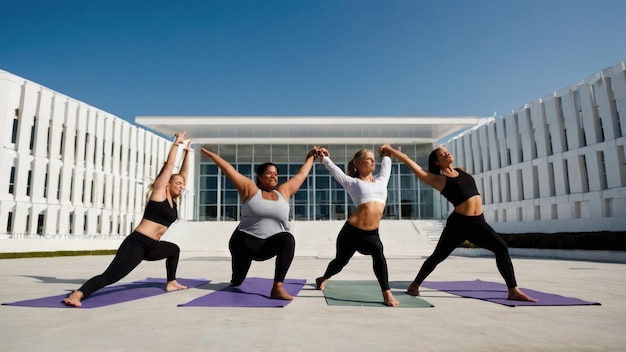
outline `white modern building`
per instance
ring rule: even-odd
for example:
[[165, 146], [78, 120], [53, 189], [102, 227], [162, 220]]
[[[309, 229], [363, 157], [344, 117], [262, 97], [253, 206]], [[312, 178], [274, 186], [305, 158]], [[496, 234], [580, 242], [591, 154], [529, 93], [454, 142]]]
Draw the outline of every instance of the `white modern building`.
[[[215, 151], [234, 165], [243, 174], [254, 179], [255, 166], [270, 161], [278, 166], [280, 182], [296, 173], [311, 148], [319, 144], [329, 149], [333, 162], [344, 168], [359, 149], [366, 148], [376, 151], [381, 144], [388, 143], [402, 146], [404, 152], [415, 159], [424, 162], [438, 140], [478, 124], [481, 119], [474, 117], [410, 117], [376, 116], [203, 116], [197, 117], [179, 116], [163, 116], [159, 117], [137, 117], [135, 122], [169, 136], [178, 131], [187, 131], [196, 149], [197, 163], [197, 204], [195, 218], [202, 221], [238, 221], [241, 203], [237, 190], [211, 160], [200, 153], [198, 148], [202, 145]], [[292, 199], [291, 218], [295, 220], [343, 220], [355, 209], [345, 191], [321, 164], [316, 163], [306, 182]], [[405, 165], [396, 162], [393, 168], [388, 190], [387, 206], [384, 215], [385, 219], [439, 219], [443, 215], [435, 212], [441, 208], [434, 205], [440, 200], [437, 193], [417, 179]]]
[[475, 176], [485, 203], [485, 217], [498, 231], [502, 233], [608, 231], [626, 231], [626, 62], [621, 62], [579, 82], [535, 100], [504, 116], [494, 118], [448, 141], [445, 146], [455, 155], [457, 165], [463, 165]]
[[[33, 236], [52, 237], [107, 237], [125, 235], [131, 232], [142, 217], [147, 188], [165, 161], [171, 142], [108, 113], [0, 69], [0, 132], [2, 148], [0, 154], [0, 238], [16, 238]], [[185, 197], [180, 216], [185, 217], [193, 213], [193, 197]], [[189, 187], [193, 191], [193, 181]]]
[[[626, 64], [622, 62], [582, 81], [538, 99], [504, 116], [485, 118], [474, 117], [320, 116], [146, 116], [136, 118], [137, 127], [120, 118], [5, 71], [0, 71], [0, 133], [2, 137], [0, 159], [0, 209], [0, 239], [40, 236], [99, 237], [124, 236], [131, 232], [142, 216], [146, 190], [164, 161], [172, 141], [147, 130], [169, 136], [182, 129], [189, 133], [194, 143], [194, 162], [180, 214], [183, 219], [217, 223], [238, 221], [240, 201], [237, 192], [217, 167], [198, 151], [201, 145], [216, 151], [245, 174], [253, 177], [255, 165], [268, 161], [277, 164], [283, 179], [295, 173], [312, 145], [325, 145], [338, 165], [346, 165], [356, 151], [362, 148], [376, 149], [382, 142], [401, 147], [413, 158], [425, 166], [428, 153], [442, 141], [455, 156], [457, 165], [463, 167], [474, 175], [484, 199], [486, 220], [501, 232], [626, 231], [626, 153], [624, 144], [626, 132]], [[394, 162], [385, 219], [444, 219], [451, 209], [439, 195], [416, 178], [404, 165]], [[348, 196], [318, 162], [306, 182], [292, 201], [292, 220], [299, 221], [343, 220], [354, 209]]]

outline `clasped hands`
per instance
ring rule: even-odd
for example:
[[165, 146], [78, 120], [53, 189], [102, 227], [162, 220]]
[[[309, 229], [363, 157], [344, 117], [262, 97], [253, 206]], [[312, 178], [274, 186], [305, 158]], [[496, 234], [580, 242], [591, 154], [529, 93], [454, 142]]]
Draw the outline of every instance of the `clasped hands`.
[[185, 147], [186, 151], [190, 149], [191, 139], [186, 138], [186, 131], [182, 131], [184, 132], [179, 132], [175, 134], [174, 135], [175, 138], [174, 145], [181, 145], [181, 144]]

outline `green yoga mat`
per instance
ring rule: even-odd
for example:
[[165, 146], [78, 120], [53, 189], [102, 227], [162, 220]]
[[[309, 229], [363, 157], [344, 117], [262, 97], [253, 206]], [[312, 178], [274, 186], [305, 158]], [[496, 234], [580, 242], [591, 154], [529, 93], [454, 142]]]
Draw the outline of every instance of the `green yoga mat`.
[[[330, 279], [326, 284], [323, 292], [328, 305], [339, 306], [387, 307], [383, 303], [382, 294], [378, 282], [364, 280], [350, 281], [334, 280]], [[400, 302], [400, 306], [395, 308], [427, 308], [434, 306], [421, 298], [408, 295], [405, 291], [391, 289], [396, 300]]]

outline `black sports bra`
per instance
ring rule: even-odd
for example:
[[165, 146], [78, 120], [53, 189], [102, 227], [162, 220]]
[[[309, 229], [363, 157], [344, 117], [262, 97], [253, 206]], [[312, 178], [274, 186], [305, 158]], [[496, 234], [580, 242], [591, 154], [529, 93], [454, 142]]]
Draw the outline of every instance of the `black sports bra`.
[[473, 177], [460, 169], [455, 168], [460, 175], [456, 177], [450, 177], [446, 176], [446, 183], [441, 193], [443, 196], [455, 206], [461, 204], [468, 199], [476, 195], [480, 195], [477, 189], [475, 181]]
[[174, 200], [171, 208], [167, 199], [163, 200], [165, 201], [159, 202], [149, 200], [146, 206], [144, 213], [144, 218], [155, 222], [168, 227], [175, 221], [176, 221], [178, 216], [177, 211], [177, 204]]

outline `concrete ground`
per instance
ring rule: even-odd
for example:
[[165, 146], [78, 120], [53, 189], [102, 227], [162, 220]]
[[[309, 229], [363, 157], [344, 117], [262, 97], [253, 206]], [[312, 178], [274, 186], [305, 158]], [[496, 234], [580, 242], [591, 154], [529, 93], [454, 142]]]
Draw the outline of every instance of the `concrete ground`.
[[[294, 301], [284, 308], [217, 308], [176, 306], [224, 286], [230, 275], [230, 258], [207, 256], [207, 252], [183, 252], [178, 272], [180, 277], [211, 279], [211, 283], [201, 287], [95, 309], [65, 309], [0, 306], [0, 350], [5, 351], [257, 351], [591, 351], [624, 351], [626, 344], [626, 265], [599, 262], [513, 258], [519, 286], [602, 303], [601, 306], [521, 307], [514, 308], [425, 289], [422, 298], [433, 304], [434, 308], [343, 307], [326, 305], [322, 292], [314, 289], [314, 278], [322, 274], [329, 258], [296, 257], [287, 277], [307, 279], [307, 284]], [[85, 256], [0, 260], [0, 302], [4, 303], [65, 293], [76, 288], [88, 278], [100, 272], [108, 265], [113, 256]], [[433, 281], [477, 279], [502, 282], [492, 258], [474, 258], [453, 256], [441, 264], [428, 279]], [[388, 260], [391, 281], [411, 281], [425, 256], [409, 258], [391, 256]], [[369, 257], [355, 256], [345, 269], [334, 280], [375, 280]], [[121, 282], [125, 282], [166, 275], [162, 262], [144, 262]], [[249, 276], [272, 277], [273, 261], [253, 263]]]

